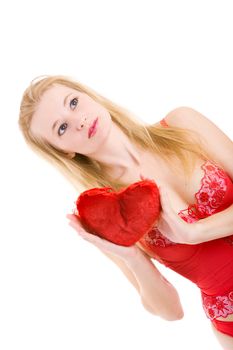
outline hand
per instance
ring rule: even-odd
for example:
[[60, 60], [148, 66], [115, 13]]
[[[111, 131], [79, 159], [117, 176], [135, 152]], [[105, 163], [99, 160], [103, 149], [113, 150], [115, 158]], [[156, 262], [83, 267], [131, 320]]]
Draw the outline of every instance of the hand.
[[160, 198], [162, 209], [158, 220], [156, 226], [161, 233], [171, 241], [175, 243], [190, 244], [194, 244], [198, 243], [194, 240], [197, 238], [197, 225], [194, 223], [188, 223], [181, 218], [179, 216], [172, 207], [170, 199], [164, 187], [159, 186]]
[[104, 252], [112, 254], [118, 257], [127, 262], [128, 260], [136, 257], [139, 251], [141, 252], [140, 248], [135, 245], [130, 246], [128, 247], [115, 244], [96, 235], [90, 233], [85, 230], [78, 216], [74, 214], [67, 214], [66, 217], [70, 220], [69, 225], [74, 228], [79, 235], [80, 236], [84, 239], [95, 245], [97, 248]]

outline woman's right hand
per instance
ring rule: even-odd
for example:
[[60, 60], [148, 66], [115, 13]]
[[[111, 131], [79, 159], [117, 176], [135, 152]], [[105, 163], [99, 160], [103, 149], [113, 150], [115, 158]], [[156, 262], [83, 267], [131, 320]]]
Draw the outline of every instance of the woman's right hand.
[[70, 220], [69, 225], [74, 228], [77, 233], [84, 239], [95, 245], [98, 248], [104, 252], [112, 254], [120, 258], [126, 262], [131, 259], [134, 259], [137, 255], [142, 253], [141, 249], [135, 244], [131, 246], [124, 246], [115, 244], [96, 235], [90, 233], [86, 231], [77, 215], [73, 214], [67, 214], [66, 217]]

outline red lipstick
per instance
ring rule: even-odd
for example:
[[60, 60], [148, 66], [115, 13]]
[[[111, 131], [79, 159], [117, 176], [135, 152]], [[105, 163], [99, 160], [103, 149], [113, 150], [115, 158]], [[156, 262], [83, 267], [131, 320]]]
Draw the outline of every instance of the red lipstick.
[[89, 129], [88, 134], [88, 138], [89, 138], [94, 134], [96, 130], [96, 126], [97, 124], [98, 118], [96, 118], [93, 123]]

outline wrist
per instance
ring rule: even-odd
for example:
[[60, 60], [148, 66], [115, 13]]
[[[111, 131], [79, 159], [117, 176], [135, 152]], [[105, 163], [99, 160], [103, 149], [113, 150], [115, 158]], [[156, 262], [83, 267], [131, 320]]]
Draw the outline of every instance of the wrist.
[[197, 223], [191, 224], [193, 227], [192, 233], [191, 235], [189, 244], [198, 244], [204, 241], [202, 237], [202, 223], [199, 221], [195, 222]]
[[145, 257], [148, 261], [149, 257], [143, 251], [143, 250], [138, 247], [137, 246], [133, 253], [130, 257], [129, 255], [125, 261], [125, 262], [128, 266], [132, 268], [138, 265], [141, 261], [145, 260]]

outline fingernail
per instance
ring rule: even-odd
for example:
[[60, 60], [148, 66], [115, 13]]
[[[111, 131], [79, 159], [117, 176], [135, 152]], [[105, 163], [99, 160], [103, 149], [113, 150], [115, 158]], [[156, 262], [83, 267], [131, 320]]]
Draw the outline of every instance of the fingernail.
[[71, 219], [72, 218], [72, 214], [66, 214], [66, 218]]

